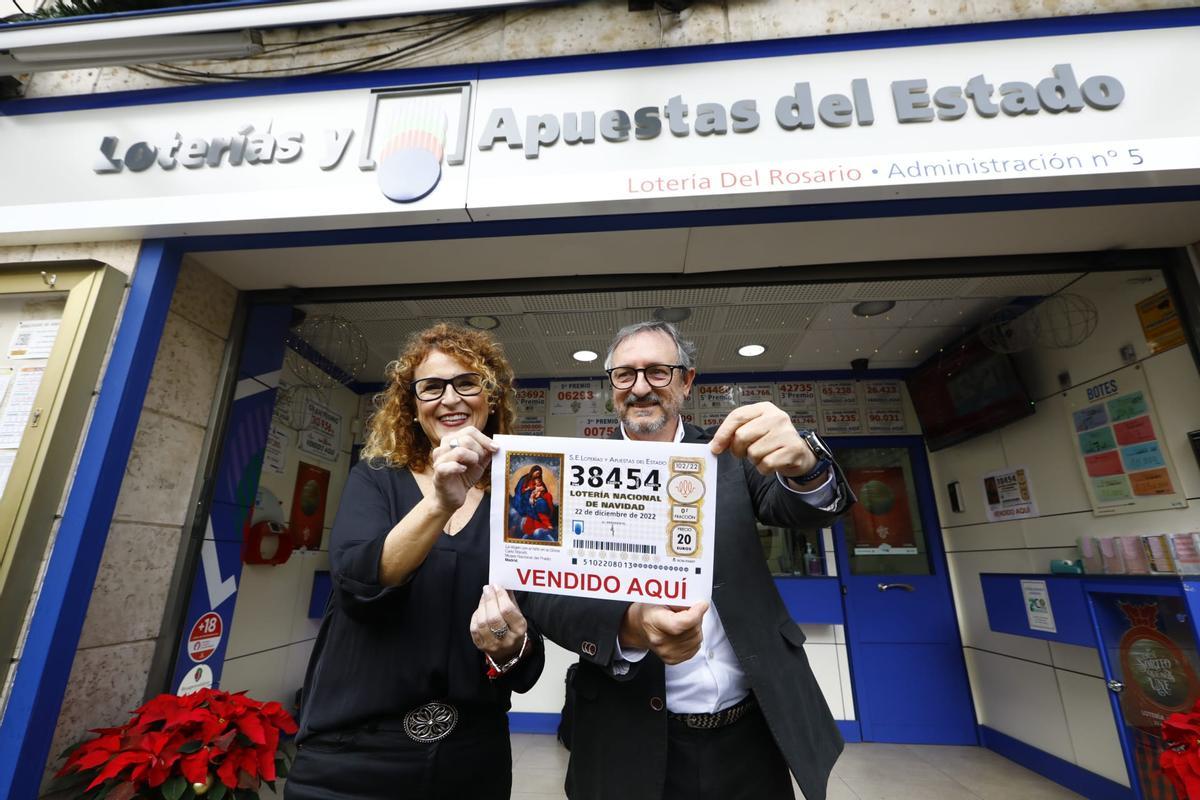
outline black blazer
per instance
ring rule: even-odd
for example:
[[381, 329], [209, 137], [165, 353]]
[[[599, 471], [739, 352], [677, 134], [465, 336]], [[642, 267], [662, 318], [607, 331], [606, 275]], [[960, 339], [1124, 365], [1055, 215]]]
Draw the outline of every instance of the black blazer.
[[[812, 508], [783, 487], [775, 476], [762, 477], [751, 464], [725, 453], [718, 457], [715, 566], [713, 597], [728, 637], [782, 753], [807, 800], [824, 800], [832, 767], [844, 744], [803, 650], [804, 634], [788, 613], [774, 585], [762, 551], [756, 521], [783, 527], [827, 526], [855, 501], [841, 471], [835, 466], [838, 501], [834, 513]], [[548, 638], [582, 657], [575, 679], [576, 703], [566, 790], [571, 800], [661, 800], [667, 757], [667, 714], [665, 710], [665, 666], [652, 652], [621, 676], [614, 676], [610, 667], [621, 620], [628, 603], [530, 593], [523, 608]], [[687, 424], [683, 441], [703, 444], [712, 434]]]

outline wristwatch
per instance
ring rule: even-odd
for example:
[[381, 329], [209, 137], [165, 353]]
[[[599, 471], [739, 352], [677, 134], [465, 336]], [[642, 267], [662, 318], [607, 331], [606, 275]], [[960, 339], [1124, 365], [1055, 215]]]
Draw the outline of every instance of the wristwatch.
[[810, 472], [799, 476], [789, 476], [789, 480], [802, 484], [813, 481], [830, 469], [834, 462], [833, 454], [828, 447], [815, 432], [805, 429], [797, 429], [797, 433], [808, 445], [817, 459], [815, 466]]

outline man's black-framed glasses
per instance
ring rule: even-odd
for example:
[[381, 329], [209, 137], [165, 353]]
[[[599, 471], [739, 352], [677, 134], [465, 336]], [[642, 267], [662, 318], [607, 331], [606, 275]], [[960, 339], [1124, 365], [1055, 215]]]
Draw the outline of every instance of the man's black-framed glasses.
[[637, 368], [626, 366], [620, 366], [606, 370], [613, 387], [619, 389], [629, 389], [637, 382], [639, 372], [643, 374], [649, 386], [661, 388], [670, 384], [675, 370], [683, 370], [687, 368], [682, 365], [658, 364], [652, 364], [642, 368]]
[[411, 387], [416, 397], [423, 401], [434, 401], [440, 399], [443, 395], [447, 385], [451, 385], [460, 397], [474, 396], [480, 394], [483, 389], [482, 375], [475, 372], [466, 372], [448, 379], [432, 377], [413, 381]]

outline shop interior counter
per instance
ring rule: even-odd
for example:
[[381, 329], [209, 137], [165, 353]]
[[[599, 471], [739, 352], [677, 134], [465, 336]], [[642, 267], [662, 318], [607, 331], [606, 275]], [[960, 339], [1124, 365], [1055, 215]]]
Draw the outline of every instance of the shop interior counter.
[[980, 573], [980, 579], [990, 628], [994, 631], [1095, 648], [1099, 646], [1095, 625], [1086, 600], [1089, 593], [1171, 596], [1184, 597], [1190, 603], [1200, 597], [1200, 576]]

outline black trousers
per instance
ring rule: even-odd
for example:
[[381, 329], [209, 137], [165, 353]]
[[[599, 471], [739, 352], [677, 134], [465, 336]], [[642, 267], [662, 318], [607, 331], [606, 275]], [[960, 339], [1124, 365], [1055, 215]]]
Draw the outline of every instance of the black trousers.
[[309, 735], [300, 746], [284, 787], [284, 800], [486, 800], [508, 800], [511, 793], [512, 772], [511, 749], [505, 713], [460, 719], [458, 726], [442, 741], [424, 744], [410, 741], [399, 722], [382, 722], [350, 731]]
[[760, 710], [756, 709], [735, 723], [715, 730], [700, 730], [689, 728], [680, 721], [672, 718], [668, 724], [667, 774], [664, 791], [664, 800], [793, 800], [794, 794], [789, 771]]

